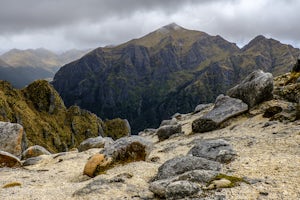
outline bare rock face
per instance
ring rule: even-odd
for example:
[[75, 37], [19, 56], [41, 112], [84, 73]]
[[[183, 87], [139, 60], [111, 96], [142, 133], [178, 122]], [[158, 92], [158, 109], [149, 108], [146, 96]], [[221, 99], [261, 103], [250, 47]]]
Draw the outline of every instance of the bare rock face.
[[8, 152], [16, 156], [20, 156], [23, 150], [25, 150], [26, 146], [26, 137], [25, 132], [23, 128], [20, 124], [7, 122], [0, 122], [0, 150]]
[[113, 140], [109, 137], [102, 138], [104, 137], [101, 136], [100, 136], [93, 138], [89, 138], [80, 143], [80, 145], [78, 147], [78, 151], [80, 152], [85, 151], [92, 148], [104, 148], [104, 147], [113, 143]]
[[218, 140], [207, 140], [201, 141], [197, 144], [190, 150], [188, 154], [195, 156], [204, 158], [222, 163], [227, 163], [231, 162], [235, 158], [237, 154], [236, 153], [233, 149], [229, 142], [226, 141], [221, 139], [216, 139]]
[[48, 150], [43, 147], [38, 145], [33, 145], [35, 146], [32, 146], [25, 150], [22, 154], [22, 159], [25, 159], [39, 156], [40, 155], [49, 155], [51, 154]]
[[194, 120], [192, 124], [192, 128], [193, 132], [200, 133], [201, 133], [217, 129], [221, 123], [225, 122], [227, 120], [232, 117], [236, 116], [245, 112], [248, 110], [248, 106], [244, 102], [239, 99], [228, 97], [230, 96], [219, 95], [216, 100], [214, 108], [209, 112], [198, 119]]
[[22, 165], [19, 159], [20, 158], [18, 158], [13, 155], [9, 153], [4, 151], [0, 151], [0, 168], [5, 167], [20, 167]]
[[256, 70], [250, 74], [239, 84], [232, 88], [227, 92], [228, 96], [235, 98], [237, 98], [243, 100], [244, 102], [248, 104], [249, 108], [251, 108], [260, 103], [267, 100], [271, 99], [273, 95], [272, 96], [273, 86], [273, 77], [271, 73], [266, 73], [261, 70]]
[[134, 136], [130, 137], [126, 137], [116, 140], [113, 144], [106, 147], [100, 153], [93, 156], [85, 165], [84, 174], [89, 175], [87, 176], [93, 177], [99, 174], [112, 167], [116, 164], [124, 164], [130, 162], [141, 161], [145, 161], [148, 157], [152, 149], [152, 143], [144, 138], [140, 136]]

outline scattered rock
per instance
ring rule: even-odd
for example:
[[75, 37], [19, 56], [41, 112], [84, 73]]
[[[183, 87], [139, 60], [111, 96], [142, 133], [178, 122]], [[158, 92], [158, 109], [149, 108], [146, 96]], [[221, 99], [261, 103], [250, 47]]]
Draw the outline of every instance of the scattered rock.
[[177, 118], [173, 118], [170, 120], [163, 120], [160, 125], [160, 127], [167, 125], [177, 125], [178, 123], [176, 119]]
[[198, 105], [197, 105], [194, 111], [194, 113], [197, 113], [202, 111], [214, 105], [212, 104], [200, 104]]
[[40, 155], [50, 155], [51, 153], [43, 147], [38, 145], [33, 145], [35, 146], [32, 146], [25, 150], [22, 154], [22, 159], [28, 159], [26, 158], [36, 157]]
[[127, 119], [123, 119], [117, 118], [115, 119], [109, 120], [105, 120], [103, 130], [104, 128], [104, 136], [109, 137], [110, 137], [114, 140], [116, 140], [122, 137], [130, 136], [131, 134], [131, 128], [129, 123]]
[[183, 132], [182, 131], [182, 126], [179, 124], [175, 125], [165, 125], [160, 127], [157, 131], [157, 135], [159, 139], [159, 141], [161, 141], [167, 139], [171, 136], [175, 134]]
[[236, 116], [247, 111], [248, 109], [248, 105], [243, 102], [239, 99], [237, 99], [222, 95], [219, 95], [216, 100], [214, 108], [209, 112], [204, 115], [198, 119], [194, 120], [192, 124], [192, 128], [193, 132], [197, 133], [201, 133], [217, 129], [221, 123], [232, 117]]
[[139, 136], [150, 136], [155, 135], [155, 134], [157, 130], [158, 129], [146, 129], [138, 133]]
[[222, 139], [218, 139], [216, 140], [205, 140], [201, 141], [192, 148], [188, 153], [188, 154], [199, 157], [205, 158], [210, 160], [217, 161], [223, 163], [228, 163], [235, 159], [237, 155], [230, 144], [230, 143]]
[[268, 127], [279, 123], [276, 121], [269, 121], [265, 123], [262, 127], [263, 128]]
[[0, 150], [0, 168], [5, 167], [20, 167], [22, 165], [19, 159], [20, 158], [18, 158], [11, 154], [7, 152], [5, 152]]
[[113, 143], [113, 140], [109, 137], [102, 138], [104, 137], [101, 136], [100, 136], [93, 138], [89, 138], [83, 141], [78, 147], [78, 151], [80, 152], [85, 151], [92, 148], [104, 148], [104, 147]]
[[264, 113], [263, 116], [263, 117], [268, 118], [273, 117], [274, 115], [283, 111], [282, 107], [278, 106], [273, 106], [268, 108], [267, 108]]
[[26, 136], [25, 132], [23, 128], [20, 124], [7, 122], [0, 122], [0, 148], [1, 150], [12, 154], [16, 156], [21, 156], [22, 152], [26, 149]]
[[148, 157], [152, 149], [153, 145], [151, 142], [140, 136], [134, 136], [128, 137], [121, 138], [117, 140], [111, 145], [105, 148], [99, 153], [91, 157], [86, 164], [84, 170], [84, 174], [89, 175], [87, 176], [93, 177], [101, 173], [110, 168], [116, 164], [122, 164], [130, 162], [139, 161], [145, 161]]
[[98, 154], [93, 155], [88, 161], [85, 165], [84, 169], [83, 174], [88, 176], [93, 177], [97, 175], [98, 172], [99, 174], [99, 168], [104, 169], [108, 168], [111, 164], [113, 159], [109, 158], [103, 154], [98, 153]]
[[210, 190], [210, 189], [225, 188], [232, 187], [232, 185], [231, 187], [232, 183], [231, 181], [224, 178], [223, 179], [217, 180], [212, 181], [212, 182], [206, 189]]
[[271, 73], [265, 73], [261, 70], [256, 70], [246, 77], [241, 83], [236, 86], [232, 88], [227, 92], [228, 96], [235, 98], [241, 99], [242, 100], [246, 103], [248, 104], [249, 108], [251, 108], [258, 104], [262, 102], [270, 99], [274, 96], [272, 95], [273, 87], [273, 77]]
[[158, 180], [165, 179], [176, 176], [177, 175], [182, 174], [188, 171], [197, 170], [202, 170], [200, 169], [207, 170], [218, 171], [222, 168], [221, 167], [220, 163], [208, 160], [204, 158], [197, 157], [191, 156], [185, 156], [181, 157], [177, 157], [169, 160], [159, 167], [158, 172], [156, 179]]
[[181, 199], [185, 197], [193, 195], [197, 193], [201, 190], [197, 184], [189, 181], [177, 181], [172, 183], [171, 183], [167, 186], [166, 191], [166, 195], [167, 199]]
[[23, 162], [23, 166], [28, 166], [38, 164], [42, 159], [42, 157], [38, 157], [40, 156], [36, 157], [32, 157], [27, 159]]
[[178, 120], [181, 120], [182, 116], [183, 115], [179, 113], [175, 113], [174, 116], [173, 114], [171, 118], [173, 119], [174, 118]]

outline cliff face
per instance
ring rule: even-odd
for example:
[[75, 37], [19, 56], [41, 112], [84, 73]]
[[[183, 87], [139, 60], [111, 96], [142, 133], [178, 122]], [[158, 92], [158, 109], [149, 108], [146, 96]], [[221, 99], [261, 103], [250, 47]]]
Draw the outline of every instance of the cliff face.
[[71, 106], [68, 110], [65, 106], [59, 95], [51, 85], [46, 81], [35, 81], [27, 87], [22, 90], [14, 89], [8, 82], [0, 81], [0, 121], [8, 121], [21, 124], [26, 132], [29, 146], [36, 145], [40, 145], [52, 152], [64, 151], [77, 146], [85, 139], [91, 137], [95, 137], [103, 133], [101, 119], [88, 111], [83, 110], [76, 106]]
[[267, 39], [261, 36], [257, 37], [242, 49], [218, 36], [211, 36], [202, 32], [184, 29], [176, 24], [172, 24], [161, 28], [139, 39], [136, 39], [112, 48], [100, 48], [96, 49], [80, 59], [64, 66], [55, 74], [53, 84], [64, 100], [67, 106], [76, 104], [99, 115], [104, 118], [111, 118], [120, 117], [128, 119], [134, 133], [147, 127], [156, 127], [161, 120], [168, 117], [176, 112], [190, 112], [198, 103], [212, 102], [218, 94], [223, 93], [254, 69], [262, 69], [276, 74], [290, 70], [300, 49], [295, 49], [290, 46], [282, 44], [272, 39]]

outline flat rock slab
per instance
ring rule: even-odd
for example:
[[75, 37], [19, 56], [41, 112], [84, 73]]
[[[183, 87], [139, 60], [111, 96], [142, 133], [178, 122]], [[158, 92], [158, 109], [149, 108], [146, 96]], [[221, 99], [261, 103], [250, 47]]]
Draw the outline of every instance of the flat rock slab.
[[205, 140], [201, 141], [194, 146], [188, 153], [189, 154], [195, 156], [204, 158], [222, 163], [228, 163], [235, 159], [236, 155], [237, 155], [230, 144], [230, 143], [222, 139], [219, 139], [215, 140]]
[[109, 137], [104, 137], [104, 138], [101, 136], [100, 136], [93, 138], [89, 138], [80, 143], [80, 145], [78, 147], [78, 151], [80, 152], [85, 151], [92, 148], [104, 148], [104, 147], [109, 145], [113, 143], [113, 139]]
[[245, 112], [248, 110], [248, 105], [243, 102], [242, 100], [234, 98], [228, 97], [230, 96], [219, 95], [216, 100], [214, 108], [209, 112], [198, 119], [194, 120], [192, 124], [192, 128], [193, 132], [200, 133], [209, 131], [217, 129], [221, 123], [227, 120], [232, 117], [236, 116]]
[[190, 156], [184, 156], [182, 157], [177, 157], [169, 160], [159, 167], [158, 172], [156, 179], [158, 180], [170, 178], [184, 173], [189, 171], [196, 170], [207, 170], [218, 171], [222, 168], [219, 162], [217, 162], [198, 157]]
[[160, 127], [157, 131], [157, 135], [159, 139], [159, 141], [162, 141], [171, 137], [171, 136], [182, 132], [182, 125], [180, 124], [176, 124], [178, 125], [165, 125]]

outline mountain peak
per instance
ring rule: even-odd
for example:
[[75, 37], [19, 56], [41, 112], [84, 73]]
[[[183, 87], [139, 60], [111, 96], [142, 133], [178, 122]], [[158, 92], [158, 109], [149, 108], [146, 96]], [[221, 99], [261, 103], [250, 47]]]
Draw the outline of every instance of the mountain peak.
[[169, 33], [170, 31], [183, 30], [184, 28], [180, 26], [175, 23], [170, 23], [172, 24], [169, 24], [165, 26], [164, 26], [157, 30], [158, 32], [163, 33]]

